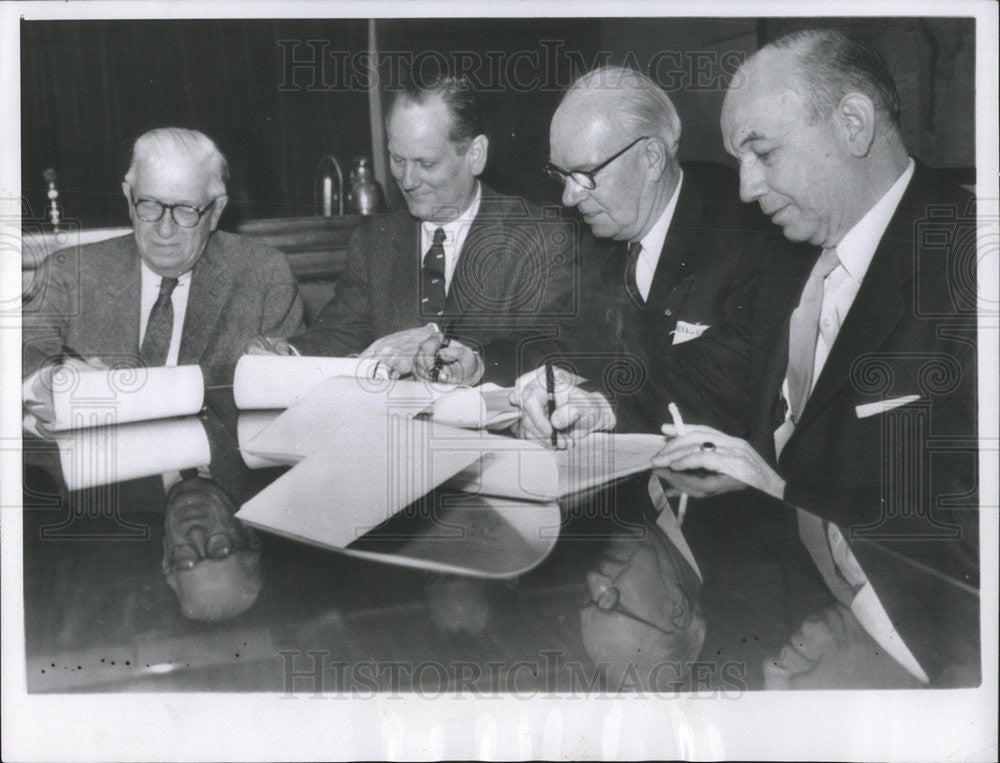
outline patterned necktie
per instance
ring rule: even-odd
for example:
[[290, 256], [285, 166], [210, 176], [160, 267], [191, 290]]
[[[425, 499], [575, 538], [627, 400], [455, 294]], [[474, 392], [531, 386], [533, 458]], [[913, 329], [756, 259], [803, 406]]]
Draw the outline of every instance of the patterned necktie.
[[421, 311], [422, 315], [439, 316], [444, 312], [446, 296], [445, 285], [445, 254], [443, 245], [446, 235], [443, 228], [437, 228], [433, 235], [433, 242], [423, 258], [421, 292]]
[[642, 251], [642, 244], [638, 242], [631, 242], [628, 246], [628, 255], [625, 274], [625, 285], [627, 293], [637, 306], [641, 307], [645, 305], [645, 300], [642, 296], [638, 286], [636, 277], [637, 263], [639, 257]]
[[165, 366], [173, 330], [174, 316], [171, 295], [178, 282], [178, 278], [162, 278], [159, 295], [149, 315], [145, 334], [140, 351], [140, 356], [147, 367]]

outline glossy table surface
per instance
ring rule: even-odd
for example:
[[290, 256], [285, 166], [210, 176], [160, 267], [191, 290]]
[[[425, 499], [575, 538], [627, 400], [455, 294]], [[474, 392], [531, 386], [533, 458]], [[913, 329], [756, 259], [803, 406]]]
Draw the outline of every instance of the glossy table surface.
[[[445, 691], [510, 692], [592, 691], [603, 685], [581, 642], [579, 611], [586, 594], [585, 573], [595, 565], [615, 524], [594, 509], [608, 502], [580, 500], [564, 506], [560, 538], [546, 561], [514, 581], [486, 582], [435, 576], [411, 569], [353, 558], [261, 532], [266, 587], [253, 608], [231, 620], [211, 625], [185, 620], [161, 572], [163, 517], [154, 492], [129, 485], [103, 489], [105, 508], [60, 493], [55, 482], [36, 467], [27, 467], [24, 521], [24, 579], [28, 690], [34, 692], [99, 691], [258, 691], [309, 695], [418, 690], [431, 695]], [[760, 517], [751, 522], [739, 501], [692, 504], [684, 530], [705, 577], [701, 601], [709, 629], [694, 690], [736, 691], [761, 687], [761, 661], [778, 650], [805, 613], [825, 596], [819, 579], [802, 557], [760, 544]], [[201, 417], [212, 444], [212, 473], [240, 503], [282, 472], [276, 469], [251, 472], [242, 465], [235, 444], [235, 410], [227, 390], [214, 390]], [[39, 448], [26, 443], [26, 463], [39, 460], [30, 455]], [[790, 528], [773, 518], [779, 535]]]

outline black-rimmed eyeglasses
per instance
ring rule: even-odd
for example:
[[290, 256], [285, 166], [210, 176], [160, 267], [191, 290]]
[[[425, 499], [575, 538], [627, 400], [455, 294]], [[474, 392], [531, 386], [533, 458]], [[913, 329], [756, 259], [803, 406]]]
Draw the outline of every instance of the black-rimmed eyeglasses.
[[132, 204], [139, 219], [145, 222], [152, 223], [158, 222], [167, 210], [170, 211], [173, 222], [182, 228], [192, 228], [197, 226], [204, 214], [212, 208], [219, 199], [214, 199], [205, 206], [199, 209], [190, 205], [182, 204], [167, 205], [155, 200], [147, 199], [136, 199], [132, 197]]
[[572, 178], [575, 183], [585, 190], [592, 190], [596, 188], [596, 182], [595, 175], [640, 142], [649, 138], [651, 136], [641, 136], [610, 157], [589, 171], [579, 170], [566, 171], [550, 163], [545, 164], [544, 171], [556, 182], [563, 186], [568, 178]]

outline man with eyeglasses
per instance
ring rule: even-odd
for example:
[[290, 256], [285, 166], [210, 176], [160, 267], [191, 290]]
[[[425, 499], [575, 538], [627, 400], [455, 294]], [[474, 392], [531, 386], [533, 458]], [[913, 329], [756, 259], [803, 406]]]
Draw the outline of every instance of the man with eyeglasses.
[[[670, 401], [676, 401], [686, 418], [740, 432], [745, 428], [741, 413], [750, 411], [749, 399], [738, 381], [745, 376], [747, 358], [738, 344], [720, 355], [709, 379], [667, 380], [657, 371], [682, 346], [717, 324], [740, 324], [748, 311], [762, 259], [758, 251], [776, 241], [764, 217], [740, 204], [737, 173], [726, 167], [708, 163], [680, 163], [677, 157], [682, 124], [668, 95], [644, 73], [608, 65], [582, 76], [569, 87], [551, 121], [549, 175], [563, 186], [562, 202], [578, 211], [593, 232], [581, 242], [580, 312], [564, 328], [559, 355], [553, 359], [566, 373], [557, 372], [556, 409], [550, 420], [540, 375], [526, 377], [513, 397], [522, 407], [521, 433], [548, 443], [553, 434], [562, 448], [596, 429], [658, 432]], [[699, 388], [707, 383], [730, 393], [725, 406], [702, 397]]]
[[131, 164], [122, 184], [134, 234], [64, 251], [49, 256], [37, 274], [24, 307], [23, 372], [25, 379], [25, 426], [31, 431], [43, 431], [51, 416], [50, 392], [44, 378], [60, 363], [101, 367], [108, 365], [165, 366], [200, 364], [208, 386], [231, 384], [235, 365], [247, 341], [263, 329], [278, 336], [288, 336], [302, 327], [302, 306], [290, 265], [282, 253], [251, 240], [216, 230], [226, 204], [227, 162], [212, 140], [198, 131], [169, 127], [149, 131], [135, 141]]
[[[290, 267], [283, 253], [245, 238], [216, 230], [226, 204], [227, 162], [210, 137], [193, 130], [170, 127], [149, 131], [135, 141], [131, 164], [122, 184], [133, 228], [133, 234], [48, 256], [34, 281], [23, 310], [24, 429], [28, 435], [47, 437], [53, 414], [51, 380], [55, 368], [153, 367], [199, 364], [207, 386], [231, 385], [235, 365], [247, 342], [261, 330], [283, 337], [302, 329], [302, 306]], [[166, 505], [164, 572], [185, 616], [203, 621], [229, 618], [251, 606], [261, 587], [260, 562], [253, 533], [235, 521], [232, 500], [205, 470], [198, 474], [172, 474], [120, 484], [121, 504], [155, 509]], [[212, 461], [216, 472], [230, 468]]]

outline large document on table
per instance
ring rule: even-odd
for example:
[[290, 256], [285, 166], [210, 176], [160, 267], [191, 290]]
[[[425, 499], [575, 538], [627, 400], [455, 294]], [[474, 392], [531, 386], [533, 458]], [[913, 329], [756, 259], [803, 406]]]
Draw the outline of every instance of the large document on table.
[[[240, 437], [244, 459], [295, 466], [243, 506], [236, 516], [251, 525], [308, 543], [401, 564], [487, 576], [519, 575], [542, 560], [556, 540], [559, 524], [557, 499], [646, 469], [664, 441], [662, 436], [594, 434], [567, 451], [552, 451], [541, 444], [437, 421], [442, 392], [419, 382], [393, 382], [374, 386], [354, 379], [328, 379], [300, 398], [287, 412], [259, 417]], [[480, 390], [469, 396], [471, 417], [480, 426], [493, 418], [509, 391], [490, 404]], [[394, 539], [402, 544], [387, 552], [385, 543]], [[437, 492], [424, 498], [443, 485], [453, 493]], [[467, 419], [450, 411], [446, 419]]]

